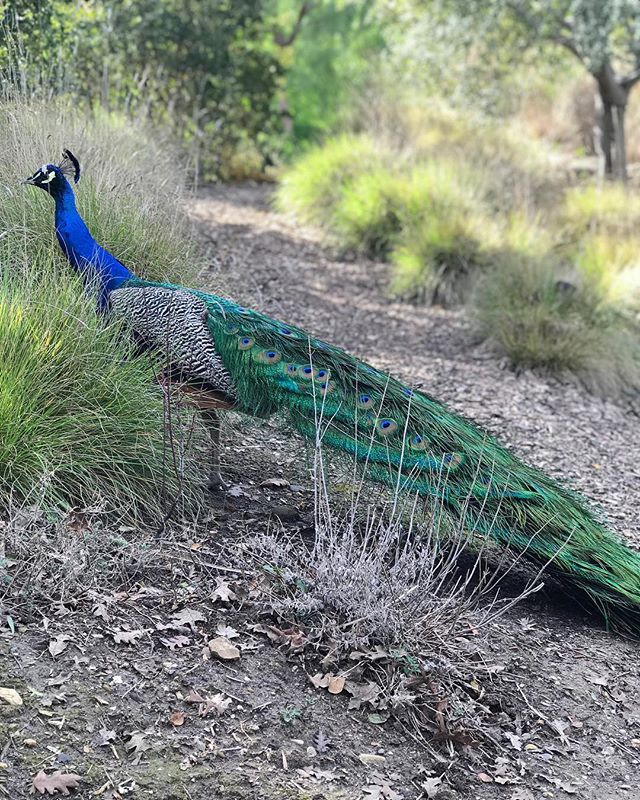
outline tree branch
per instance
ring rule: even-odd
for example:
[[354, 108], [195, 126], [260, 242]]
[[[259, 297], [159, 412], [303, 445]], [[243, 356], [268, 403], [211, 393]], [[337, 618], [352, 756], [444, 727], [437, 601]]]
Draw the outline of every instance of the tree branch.
[[286, 47], [291, 45], [299, 35], [304, 18], [312, 9], [315, 3], [310, 0], [306, 0], [299, 9], [298, 16], [291, 32], [289, 35], [284, 34], [282, 30], [276, 29], [273, 34], [274, 42], [281, 47]]
[[635, 70], [628, 74], [619, 78], [618, 82], [621, 87], [627, 91], [629, 91], [640, 79], [640, 65], [638, 65]]
[[582, 57], [578, 49], [575, 44], [570, 38], [563, 36], [551, 36], [548, 40], [563, 47], [571, 53], [577, 58], [582, 61]]

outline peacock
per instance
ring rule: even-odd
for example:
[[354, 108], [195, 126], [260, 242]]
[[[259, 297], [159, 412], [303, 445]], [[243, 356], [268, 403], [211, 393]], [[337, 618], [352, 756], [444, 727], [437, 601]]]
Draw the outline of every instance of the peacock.
[[450, 522], [521, 554], [558, 577], [568, 592], [604, 617], [605, 625], [640, 635], [640, 555], [607, 529], [583, 499], [536, 468], [528, 466], [486, 432], [424, 392], [412, 388], [305, 331], [218, 296], [172, 284], [143, 280], [95, 241], [77, 209], [70, 178], [78, 184], [81, 168], [75, 156], [67, 149], [60, 164], [45, 164], [24, 182], [46, 190], [55, 202], [55, 233], [66, 258], [96, 294], [99, 312], [123, 319], [139, 346], [164, 353], [167, 377], [200, 409], [212, 435], [211, 484], [220, 483], [218, 459], [219, 409], [232, 409], [260, 419], [282, 413], [300, 435], [350, 455], [361, 463], [369, 478], [398, 490], [417, 493]]

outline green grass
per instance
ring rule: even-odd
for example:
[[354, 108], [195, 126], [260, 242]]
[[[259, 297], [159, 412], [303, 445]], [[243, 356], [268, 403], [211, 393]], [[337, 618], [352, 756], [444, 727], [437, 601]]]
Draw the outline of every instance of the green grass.
[[384, 158], [379, 145], [369, 136], [344, 135], [326, 141], [324, 145], [312, 148], [283, 174], [276, 198], [277, 207], [281, 210], [293, 214], [304, 223], [318, 225], [331, 233], [335, 232], [335, 207], [341, 200], [345, 186], [355, 178], [383, 164]]
[[465, 299], [483, 264], [483, 240], [489, 233], [491, 226], [484, 213], [481, 182], [472, 170], [460, 168], [446, 161], [424, 162], [410, 171], [403, 185], [404, 191], [398, 191], [403, 231], [389, 257], [392, 262], [391, 292], [407, 299], [454, 306]]
[[78, 207], [96, 239], [138, 274], [153, 279], [195, 275], [199, 265], [191, 227], [184, 214], [185, 178], [176, 151], [158, 134], [115, 115], [100, 113], [86, 117], [61, 100], [41, 104], [22, 101], [0, 105], [0, 138], [4, 145], [0, 154], [0, 184], [4, 196], [0, 211], [0, 227], [11, 235], [19, 235], [28, 246], [29, 256], [49, 251], [55, 239], [53, 225], [53, 204], [47, 194], [32, 187], [19, 186], [19, 181], [29, 176], [44, 163], [59, 162], [63, 146], [71, 149], [81, 162], [82, 174], [76, 193]]
[[402, 229], [408, 203], [406, 178], [381, 167], [353, 177], [344, 185], [340, 196], [333, 209], [332, 220], [332, 229], [341, 245], [345, 248], [374, 259], [386, 259], [394, 241]]
[[637, 236], [640, 223], [640, 194], [623, 186], [612, 184], [605, 184], [601, 186], [590, 185], [574, 187], [567, 191], [564, 198], [564, 214], [567, 223], [579, 233], [586, 230], [618, 237], [625, 236]]
[[[129, 265], [151, 276], [180, 279], [179, 269], [198, 264], [188, 226], [181, 217], [182, 177], [171, 155], [144, 138], [144, 131], [110, 118], [90, 119], [53, 105], [5, 105], [0, 111], [0, 129], [5, 147], [0, 155], [0, 186], [4, 194], [0, 214], [0, 504], [38, 503], [55, 508], [95, 504], [132, 514], [161, 515], [182, 486], [188, 501], [196, 500], [198, 472], [195, 447], [182, 442], [183, 451], [174, 455], [166, 440], [162, 395], [152, 382], [155, 366], [147, 357], [134, 357], [123, 331], [96, 315], [94, 303], [61, 255], [54, 234], [52, 201], [42, 190], [16, 184], [44, 162], [59, 160], [63, 144], [72, 148], [87, 171], [77, 189], [79, 205], [96, 237]], [[185, 414], [183, 421], [173, 420], [177, 441], [190, 425]]]

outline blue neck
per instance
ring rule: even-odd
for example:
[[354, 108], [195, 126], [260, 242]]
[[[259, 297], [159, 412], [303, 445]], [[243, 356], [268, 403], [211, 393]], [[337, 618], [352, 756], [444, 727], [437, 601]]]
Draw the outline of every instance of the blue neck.
[[57, 238], [62, 249], [71, 264], [82, 276], [86, 285], [92, 288], [97, 288], [99, 306], [105, 309], [110, 293], [133, 275], [124, 265], [95, 241], [77, 210], [73, 190], [64, 177], [61, 189], [54, 195], [55, 205], [55, 225]]

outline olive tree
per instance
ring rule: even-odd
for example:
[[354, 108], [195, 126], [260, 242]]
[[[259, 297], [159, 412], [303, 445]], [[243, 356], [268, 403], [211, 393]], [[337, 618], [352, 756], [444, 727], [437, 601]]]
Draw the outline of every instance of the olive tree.
[[417, 0], [414, 6], [429, 10], [437, 18], [449, 21], [456, 18], [467, 32], [471, 21], [475, 27], [476, 43], [487, 52], [508, 51], [508, 57], [514, 62], [522, 58], [524, 54], [547, 58], [550, 48], [561, 48], [580, 61], [595, 80], [598, 92], [596, 148], [602, 156], [604, 175], [622, 180], [626, 177], [625, 114], [630, 92], [640, 78], [640, 0]]

